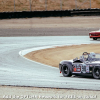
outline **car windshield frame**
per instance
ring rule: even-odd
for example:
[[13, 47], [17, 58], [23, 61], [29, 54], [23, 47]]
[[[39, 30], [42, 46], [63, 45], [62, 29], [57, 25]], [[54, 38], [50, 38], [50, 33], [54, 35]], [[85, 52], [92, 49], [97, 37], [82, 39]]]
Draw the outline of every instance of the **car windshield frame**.
[[96, 53], [95, 52], [95, 56], [91, 56], [90, 54], [88, 59], [91, 61], [100, 61], [100, 54]]

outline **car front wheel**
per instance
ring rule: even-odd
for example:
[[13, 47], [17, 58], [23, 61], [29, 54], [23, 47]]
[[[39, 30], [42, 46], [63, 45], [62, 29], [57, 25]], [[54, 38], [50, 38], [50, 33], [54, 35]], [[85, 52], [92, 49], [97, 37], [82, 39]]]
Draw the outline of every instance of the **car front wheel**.
[[100, 79], [100, 68], [98, 67], [94, 67], [93, 70], [93, 77], [96, 79]]
[[97, 38], [93, 38], [93, 40], [97, 40]]
[[72, 76], [69, 66], [65, 65], [62, 67], [62, 73], [64, 77], [68, 77]]

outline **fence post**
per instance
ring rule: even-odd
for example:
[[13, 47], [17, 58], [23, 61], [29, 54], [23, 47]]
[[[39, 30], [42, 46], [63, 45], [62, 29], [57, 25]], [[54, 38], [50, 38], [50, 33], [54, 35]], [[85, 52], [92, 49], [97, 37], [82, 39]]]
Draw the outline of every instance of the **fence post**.
[[15, 0], [14, 1], [14, 13], [16, 11], [15, 8]]
[[60, 0], [60, 10], [62, 10], [62, 0]]
[[32, 11], [32, 8], [31, 5], [32, 7], [31, 0], [30, 1], [30, 11]]
[[90, 1], [90, 10], [91, 8], [91, 0]]
[[45, 0], [45, 11], [47, 11], [47, 0]]

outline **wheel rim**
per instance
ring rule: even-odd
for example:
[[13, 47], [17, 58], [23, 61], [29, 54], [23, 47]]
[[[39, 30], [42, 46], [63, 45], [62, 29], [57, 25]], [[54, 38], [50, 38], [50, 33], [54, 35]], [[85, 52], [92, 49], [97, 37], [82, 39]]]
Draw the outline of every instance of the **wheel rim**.
[[100, 72], [98, 68], [95, 68], [94, 73], [95, 76], [99, 78], [100, 76]]
[[97, 38], [94, 38], [92, 39], [97, 40]]
[[68, 72], [68, 67], [66, 65], [63, 69], [65, 74], [69, 73]]

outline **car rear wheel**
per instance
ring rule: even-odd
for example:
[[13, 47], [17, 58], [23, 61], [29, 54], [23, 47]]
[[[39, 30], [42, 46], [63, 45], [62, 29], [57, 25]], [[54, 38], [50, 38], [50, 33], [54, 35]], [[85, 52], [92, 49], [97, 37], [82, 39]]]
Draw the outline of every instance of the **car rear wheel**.
[[62, 73], [64, 77], [68, 77], [72, 76], [70, 69], [67, 65], [64, 65], [62, 68]]
[[93, 38], [93, 40], [97, 40], [97, 38]]
[[93, 70], [93, 77], [96, 79], [100, 79], [100, 68], [98, 67], [94, 67]]

